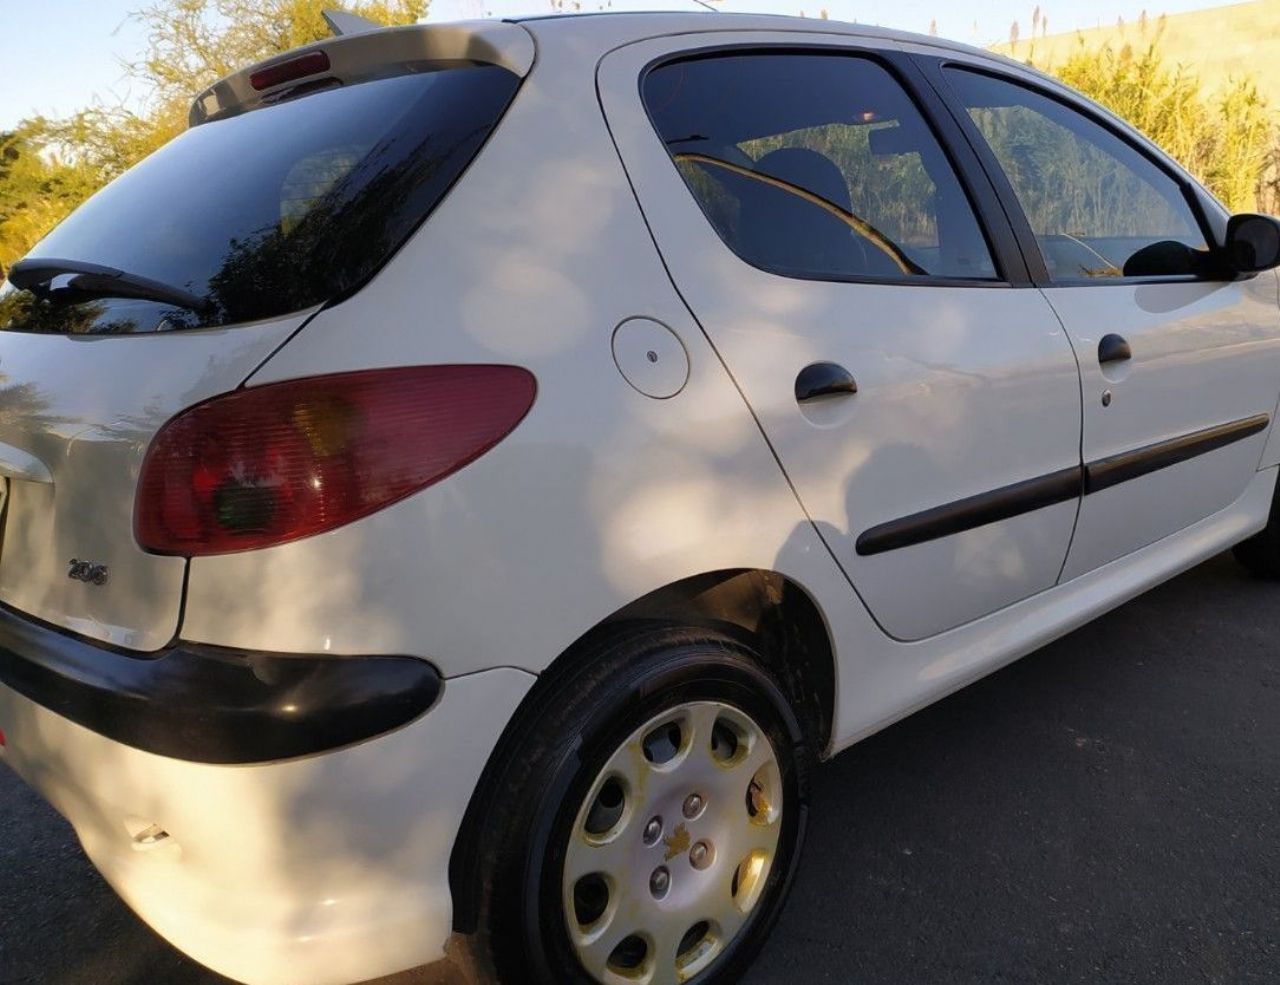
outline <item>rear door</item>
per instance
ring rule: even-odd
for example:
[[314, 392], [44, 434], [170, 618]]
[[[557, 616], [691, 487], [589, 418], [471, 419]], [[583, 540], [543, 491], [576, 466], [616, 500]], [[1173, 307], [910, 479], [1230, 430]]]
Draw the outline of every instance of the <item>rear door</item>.
[[1079, 496], [1080, 391], [1076, 361], [1053, 310], [1029, 283], [989, 186], [959, 177], [977, 170], [953, 124], [926, 116], [935, 100], [908, 62], [889, 52], [860, 50], [829, 34], [718, 34], [643, 42], [605, 58], [598, 75], [603, 104], [623, 160], [674, 281], [744, 393], [810, 516], [877, 620], [895, 638], [923, 639], [1053, 586], [1067, 553]]
[[1064, 576], [1075, 577], [1176, 532], [1230, 505], [1244, 492], [1259, 464], [1280, 389], [1280, 319], [1273, 273], [1239, 281], [1194, 269], [1210, 263], [1211, 219], [1186, 178], [1145, 145], [1071, 95], [1019, 77], [952, 64], [942, 69], [942, 80], [959, 104], [958, 113], [1017, 210], [1046, 295], [1076, 346], [1083, 376], [1083, 451], [1087, 492]]

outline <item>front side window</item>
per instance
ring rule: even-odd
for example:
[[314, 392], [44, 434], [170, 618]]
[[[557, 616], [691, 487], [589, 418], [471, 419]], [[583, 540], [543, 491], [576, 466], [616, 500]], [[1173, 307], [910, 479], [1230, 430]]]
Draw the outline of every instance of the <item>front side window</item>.
[[948, 80], [1007, 177], [1037, 239], [1054, 281], [1107, 279], [1194, 273], [1207, 252], [1204, 236], [1192, 210], [1174, 178], [1114, 132], [1055, 99], [1012, 82], [973, 71], [948, 67]]
[[945, 154], [913, 103], [887, 70], [869, 58], [843, 54], [771, 51], [719, 54], [670, 63], [648, 72], [643, 83], [643, 99], [655, 126], [694, 197], [724, 242], [745, 261], [774, 273], [805, 278], [921, 281], [931, 278], [993, 280], [998, 274], [977, 218]]

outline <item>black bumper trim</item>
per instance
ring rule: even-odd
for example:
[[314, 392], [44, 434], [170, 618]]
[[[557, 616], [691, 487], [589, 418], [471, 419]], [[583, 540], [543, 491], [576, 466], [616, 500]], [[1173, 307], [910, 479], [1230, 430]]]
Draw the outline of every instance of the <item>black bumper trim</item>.
[[408, 723], [430, 709], [443, 689], [440, 674], [426, 661], [411, 657], [303, 655], [255, 652], [179, 642], [157, 653], [134, 657], [63, 633], [0, 608], [0, 683], [59, 715], [117, 742], [163, 756], [207, 764], [246, 764], [273, 761], [323, 752], [373, 737]]

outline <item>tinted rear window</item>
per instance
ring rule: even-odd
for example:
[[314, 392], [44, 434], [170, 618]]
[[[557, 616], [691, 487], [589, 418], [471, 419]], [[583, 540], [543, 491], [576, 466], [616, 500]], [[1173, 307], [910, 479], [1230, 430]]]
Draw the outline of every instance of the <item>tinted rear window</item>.
[[210, 307], [202, 315], [158, 302], [59, 295], [57, 280], [40, 298], [7, 285], [0, 299], [0, 328], [53, 332], [139, 332], [242, 323], [299, 311], [354, 291], [374, 274], [432, 210], [478, 150], [513, 97], [520, 78], [502, 67], [454, 63], [396, 76], [325, 90], [190, 129], [94, 196], [43, 240], [29, 256], [100, 264], [178, 288], [204, 299]]

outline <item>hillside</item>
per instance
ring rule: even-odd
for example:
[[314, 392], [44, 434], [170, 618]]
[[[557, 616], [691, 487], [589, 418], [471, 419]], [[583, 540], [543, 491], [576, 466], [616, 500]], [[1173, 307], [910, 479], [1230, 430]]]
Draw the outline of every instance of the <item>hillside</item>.
[[[1272, 107], [1280, 107], [1280, 0], [1256, 0], [1252, 2], [1160, 17], [1155, 15], [1142, 22], [1030, 38], [1031, 24], [1021, 24], [1023, 39], [1013, 45], [1006, 43], [994, 46], [995, 50], [1049, 69], [1063, 61], [1081, 43], [1093, 48], [1102, 44], [1144, 46], [1159, 38], [1167, 62], [1187, 66], [1211, 90], [1231, 77], [1252, 76]], [[1052, 18], [1052, 0], [1044, 0], [1044, 7]], [[1158, 0], [1153, 0], [1153, 10], [1158, 10]]]

